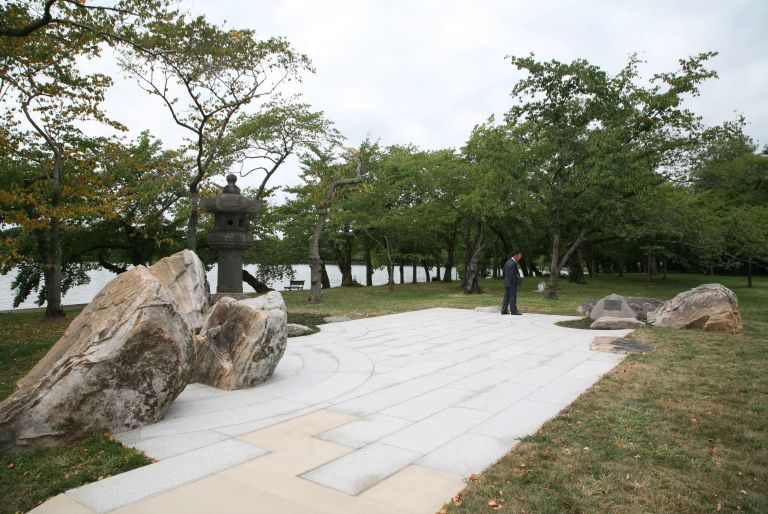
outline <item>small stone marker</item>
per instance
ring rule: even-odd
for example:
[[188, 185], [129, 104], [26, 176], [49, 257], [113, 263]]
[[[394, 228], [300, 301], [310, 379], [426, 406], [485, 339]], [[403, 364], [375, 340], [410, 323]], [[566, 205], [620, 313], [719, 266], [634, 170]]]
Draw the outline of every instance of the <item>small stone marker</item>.
[[597, 319], [605, 317], [618, 318], [636, 318], [636, 313], [629, 305], [627, 301], [622, 295], [612, 294], [599, 300], [591, 310], [590, 315], [591, 319]]
[[649, 343], [642, 341], [626, 338], [604, 337], [598, 337], [593, 340], [590, 349], [593, 351], [599, 351], [611, 353], [625, 354], [636, 353], [647, 353], [653, 351], [654, 347]]

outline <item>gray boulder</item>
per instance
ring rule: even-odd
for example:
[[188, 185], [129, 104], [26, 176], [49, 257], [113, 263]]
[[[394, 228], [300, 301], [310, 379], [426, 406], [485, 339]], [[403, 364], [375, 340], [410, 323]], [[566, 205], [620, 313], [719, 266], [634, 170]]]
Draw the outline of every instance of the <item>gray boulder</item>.
[[226, 297], [219, 300], [210, 311], [195, 342], [196, 358], [195, 381], [223, 389], [239, 389], [251, 387], [264, 381], [272, 375], [277, 364], [283, 355], [287, 344], [287, 317], [285, 304], [280, 292], [271, 292], [256, 298], [237, 301]]
[[188, 382], [194, 363], [194, 337], [208, 307], [208, 288], [202, 263], [193, 252], [184, 251], [162, 260], [150, 267], [138, 266], [114, 278], [72, 322], [61, 338], [27, 375], [17, 383], [17, 391], [0, 404], [0, 452], [32, 446], [47, 446], [98, 431], [123, 431], [158, 421]]
[[311, 328], [300, 324], [290, 323], [286, 325], [287, 333], [287, 337], [296, 337], [305, 335], [311, 332]]
[[599, 300], [590, 311], [590, 317], [596, 320], [603, 317], [620, 318], [636, 318], [636, 313], [629, 305], [625, 297], [616, 294], [612, 294]]
[[[655, 310], [664, 303], [664, 300], [655, 298], [641, 297], [632, 297], [626, 296], [623, 297], [631, 309], [635, 312], [636, 316], [635, 317], [640, 320], [646, 320], [648, 312]], [[576, 308], [577, 312], [585, 316], [595, 318], [590, 313], [599, 300], [589, 300]]]
[[676, 328], [698, 328], [707, 331], [723, 332], [735, 334], [743, 332], [743, 325], [736, 295], [731, 290], [720, 284], [705, 284], [680, 294], [648, 314], [648, 322], [656, 326]]
[[604, 316], [599, 318], [593, 322], [590, 326], [591, 329], [624, 329], [639, 328], [645, 326], [645, 323], [632, 317], [625, 318]]

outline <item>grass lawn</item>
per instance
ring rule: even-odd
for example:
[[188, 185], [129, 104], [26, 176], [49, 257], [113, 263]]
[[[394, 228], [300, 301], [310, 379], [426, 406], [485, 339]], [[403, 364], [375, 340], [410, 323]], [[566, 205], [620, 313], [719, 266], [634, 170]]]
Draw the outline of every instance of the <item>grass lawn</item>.
[[[614, 293], [667, 299], [684, 290], [709, 282], [720, 282], [737, 292], [746, 328], [744, 336], [727, 336], [688, 331], [644, 329], [635, 334], [657, 346], [655, 353], [631, 356], [536, 435], [528, 438], [476, 480], [471, 480], [459, 500], [446, 506], [444, 510], [451, 513], [508, 512], [718, 512], [768, 512], [768, 279], [758, 278], [753, 289], [747, 289], [744, 277], [711, 277], [700, 275], [669, 275], [668, 280], [646, 284], [644, 275], [623, 277], [597, 276], [586, 285], [562, 282], [561, 300], [551, 302], [533, 291], [539, 280], [527, 279], [517, 301], [521, 311], [576, 315], [575, 308], [586, 300]], [[125, 448], [105, 436], [97, 436], [68, 447], [2, 457], [0, 472], [0, 514], [28, 510], [50, 496], [79, 485], [146, 464], [149, 460], [138, 452]], [[501, 282], [488, 280], [481, 283], [487, 294], [467, 297], [458, 292], [456, 284], [432, 283], [397, 285], [391, 293], [385, 287], [324, 290], [323, 304], [307, 305], [308, 292], [285, 292], [290, 321], [313, 326], [328, 314], [360, 318], [435, 307], [469, 308], [500, 305], [503, 289]], [[56, 341], [76, 312], [66, 320], [41, 323], [39, 314], [0, 314], [0, 400], [12, 393], [14, 383], [34, 365]]]

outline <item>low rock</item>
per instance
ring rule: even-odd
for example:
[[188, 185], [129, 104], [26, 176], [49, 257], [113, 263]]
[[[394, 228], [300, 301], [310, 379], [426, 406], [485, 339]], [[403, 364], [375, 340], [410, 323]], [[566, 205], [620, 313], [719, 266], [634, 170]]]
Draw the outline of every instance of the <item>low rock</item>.
[[[627, 296], [623, 297], [630, 307], [635, 312], [637, 320], [645, 320], [648, 312], [656, 309], [664, 303], [664, 300], [655, 298], [641, 297], [631, 297]], [[589, 300], [577, 307], [576, 311], [585, 316], [591, 317], [591, 312], [598, 300], [594, 299], [595, 300]]]
[[308, 327], [300, 324], [290, 323], [286, 325], [287, 331], [287, 337], [296, 337], [305, 335], [313, 331]]
[[645, 323], [634, 318], [624, 318], [604, 316], [597, 319], [590, 325], [590, 329], [624, 329], [637, 328], [645, 326]]
[[323, 320], [326, 323], [335, 323], [351, 321], [351, 318], [342, 316], [327, 316], [329, 317], [324, 317]]
[[478, 312], [492, 313], [499, 314], [501, 313], [501, 309], [498, 307], [476, 307], [474, 310]]
[[27, 375], [17, 383], [18, 390], [0, 404], [0, 452], [32, 446], [48, 446], [99, 431], [122, 431], [159, 421], [173, 401], [187, 384], [194, 365], [194, 338], [208, 307], [208, 288], [202, 263], [193, 252], [184, 251], [162, 260], [150, 267], [138, 266], [114, 278], [72, 322], [61, 338]]
[[223, 389], [242, 389], [261, 383], [271, 376], [287, 345], [287, 315], [284, 301], [279, 292], [271, 292], [259, 297], [238, 301], [231, 298], [221, 298], [210, 311], [195, 342], [196, 354], [196, 372], [195, 381]]
[[735, 334], [743, 333], [743, 325], [736, 295], [731, 290], [720, 284], [705, 284], [688, 291], [681, 293], [655, 310], [648, 314], [648, 322], [656, 326], [676, 328], [696, 328], [708, 331], [723, 332]]
[[603, 317], [620, 318], [635, 318], [636, 314], [629, 305], [625, 297], [615, 294], [611, 294], [597, 301], [593, 308], [591, 309], [589, 317], [596, 320]]

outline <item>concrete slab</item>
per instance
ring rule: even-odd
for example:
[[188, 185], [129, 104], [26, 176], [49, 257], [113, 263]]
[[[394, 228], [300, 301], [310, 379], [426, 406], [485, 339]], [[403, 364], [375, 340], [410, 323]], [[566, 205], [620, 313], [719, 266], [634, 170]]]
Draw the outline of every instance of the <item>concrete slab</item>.
[[324, 486], [332, 488], [350, 495], [357, 495], [410, 464], [420, 457], [419, 453], [381, 443], [373, 443], [323, 466], [304, 474], [303, 478]]
[[[160, 462], [66, 492], [38, 508], [34, 512], [97, 512], [144, 513], [244, 512], [401, 513], [433, 512], [463, 488], [462, 476], [481, 471], [511, 449], [521, 437], [532, 433], [618, 364], [624, 356], [590, 351], [593, 333], [554, 326], [554, 322], [570, 317], [529, 314], [509, 317], [458, 309], [438, 308], [322, 326], [320, 333], [290, 340], [285, 356], [268, 382], [245, 391], [221, 391], [199, 384], [190, 384], [171, 407], [164, 421], [116, 435], [126, 444], [142, 449]], [[607, 335], [625, 336], [627, 331], [607, 331]]]

